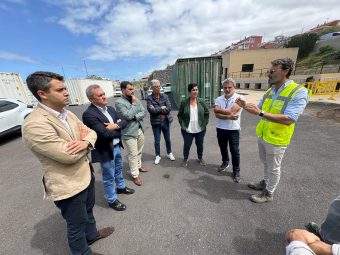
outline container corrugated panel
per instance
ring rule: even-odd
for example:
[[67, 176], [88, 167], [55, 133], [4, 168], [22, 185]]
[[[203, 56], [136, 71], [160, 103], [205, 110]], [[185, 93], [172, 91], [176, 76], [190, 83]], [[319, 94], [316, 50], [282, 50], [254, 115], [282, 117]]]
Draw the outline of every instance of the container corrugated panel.
[[31, 106], [34, 102], [32, 97], [33, 95], [29, 92], [28, 88], [24, 84], [19, 73], [10, 73], [0, 72], [0, 97], [5, 98], [11, 98], [19, 100]]
[[68, 90], [70, 96], [69, 97], [70, 105], [80, 105], [85, 104], [90, 102], [87, 98], [86, 93], [86, 88], [91, 85], [96, 84], [100, 86], [104, 91], [107, 97], [112, 97], [113, 95], [113, 82], [109, 80], [101, 80], [81, 79], [65, 79], [65, 84]]
[[178, 59], [175, 64], [172, 70], [171, 80], [172, 88], [172, 92], [175, 102], [179, 105], [181, 101], [188, 96], [187, 87], [189, 83], [197, 83], [199, 90], [199, 97], [204, 98], [208, 106], [212, 106], [216, 97], [219, 96], [219, 91], [221, 87], [222, 67], [222, 58], [217, 56], [215, 57], [204, 57], [194, 58]]

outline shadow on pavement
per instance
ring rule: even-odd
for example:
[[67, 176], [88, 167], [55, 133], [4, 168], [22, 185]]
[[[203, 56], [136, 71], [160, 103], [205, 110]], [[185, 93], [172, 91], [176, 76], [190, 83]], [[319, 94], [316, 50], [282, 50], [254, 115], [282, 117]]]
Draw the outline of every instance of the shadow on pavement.
[[66, 224], [59, 212], [53, 214], [37, 223], [34, 227], [35, 233], [31, 241], [32, 248], [41, 250], [43, 255], [69, 254], [69, 251], [66, 231]]
[[204, 175], [199, 177], [195, 179], [186, 179], [189, 189], [190, 187], [189, 193], [199, 196], [211, 202], [216, 203], [220, 203], [221, 199], [244, 200], [249, 199], [249, 195], [247, 185], [242, 183], [237, 184], [229, 180], [218, 180], [208, 175]]
[[250, 254], [266, 254], [270, 255], [279, 254], [284, 254], [285, 247], [284, 242], [284, 233], [273, 233], [265, 231], [266, 230], [256, 229], [255, 234], [255, 240], [253, 237], [237, 236], [233, 239], [232, 243], [232, 247], [238, 252], [237, 254], [247, 255]]

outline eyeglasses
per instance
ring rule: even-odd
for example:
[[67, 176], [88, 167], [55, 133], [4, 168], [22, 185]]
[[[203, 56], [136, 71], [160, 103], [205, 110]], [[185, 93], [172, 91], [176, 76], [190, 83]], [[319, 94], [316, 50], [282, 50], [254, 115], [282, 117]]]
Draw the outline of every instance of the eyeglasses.
[[268, 70], [267, 73], [268, 74], [272, 74], [280, 70], [284, 70], [282, 69], [276, 69], [278, 70], [270, 69], [272, 70]]

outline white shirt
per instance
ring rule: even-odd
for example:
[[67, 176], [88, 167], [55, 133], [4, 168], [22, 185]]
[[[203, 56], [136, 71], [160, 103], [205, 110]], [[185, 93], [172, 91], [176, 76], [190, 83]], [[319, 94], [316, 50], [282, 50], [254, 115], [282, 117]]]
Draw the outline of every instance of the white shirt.
[[[108, 122], [114, 124], [114, 122], [112, 118], [112, 117], [107, 110], [107, 107], [106, 106], [103, 108], [99, 106], [95, 105], [107, 118], [110, 121]], [[118, 144], [119, 144], [120, 141], [119, 138], [115, 138], [114, 140], [113, 138], [113, 144], [114, 146]]]
[[67, 121], [67, 111], [64, 107], [61, 112], [56, 111], [49, 107], [39, 102], [38, 105], [44, 109], [52, 114], [60, 120], [64, 126], [69, 132], [71, 135], [72, 133], [72, 131], [68, 122]]
[[[239, 115], [239, 117], [237, 120], [223, 119], [216, 118], [216, 127], [221, 129], [228, 130], [240, 130], [241, 128], [241, 123], [240, 125], [242, 108], [235, 114]], [[235, 93], [228, 99], [223, 95], [215, 99], [215, 105], [217, 105], [222, 109], [230, 110], [234, 105], [237, 98], [239, 98], [243, 99], [244, 97], [236, 93]]]
[[199, 125], [198, 120], [198, 110], [197, 103], [195, 107], [194, 107], [190, 105], [190, 119], [188, 127], [186, 130], [189, 133], [198, 133], [202, 131], [202, 130]]

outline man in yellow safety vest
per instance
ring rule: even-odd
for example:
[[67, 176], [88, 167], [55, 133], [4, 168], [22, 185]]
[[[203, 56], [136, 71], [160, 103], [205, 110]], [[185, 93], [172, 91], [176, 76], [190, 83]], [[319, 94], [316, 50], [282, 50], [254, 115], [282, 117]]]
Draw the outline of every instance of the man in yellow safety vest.
[[247, 111], [252, 114], [260, 116], [261, 118], [256, 128], [256, 132], [258, 137], [258, 146], [260, 159], [264, 165], [264, 177], [259, 183], [249, 183], [248, 187], [255, 190], [261, 190], [262, 193], [249, 196], [250, 200], [257, 203], [269, 202], [273, 200], [273, 194], [279, 184], [281, 163], [286, 149], [290, 142], [292, 136], [294, 132], [295, 124], [299, 116], [303, 113], [308, 101], [308, 90], [302, 86], [289, 79], [289, 77], [294, 68], [294, 62], [289, 58], [283, 58], [277, 59], [271, 62], [272, 66], [268, 72], [269, 83], [271, 86], [266, 92], [258, 105], [251, 103], [246, 103], [245, 100], [239, 99], [236, 102]]

